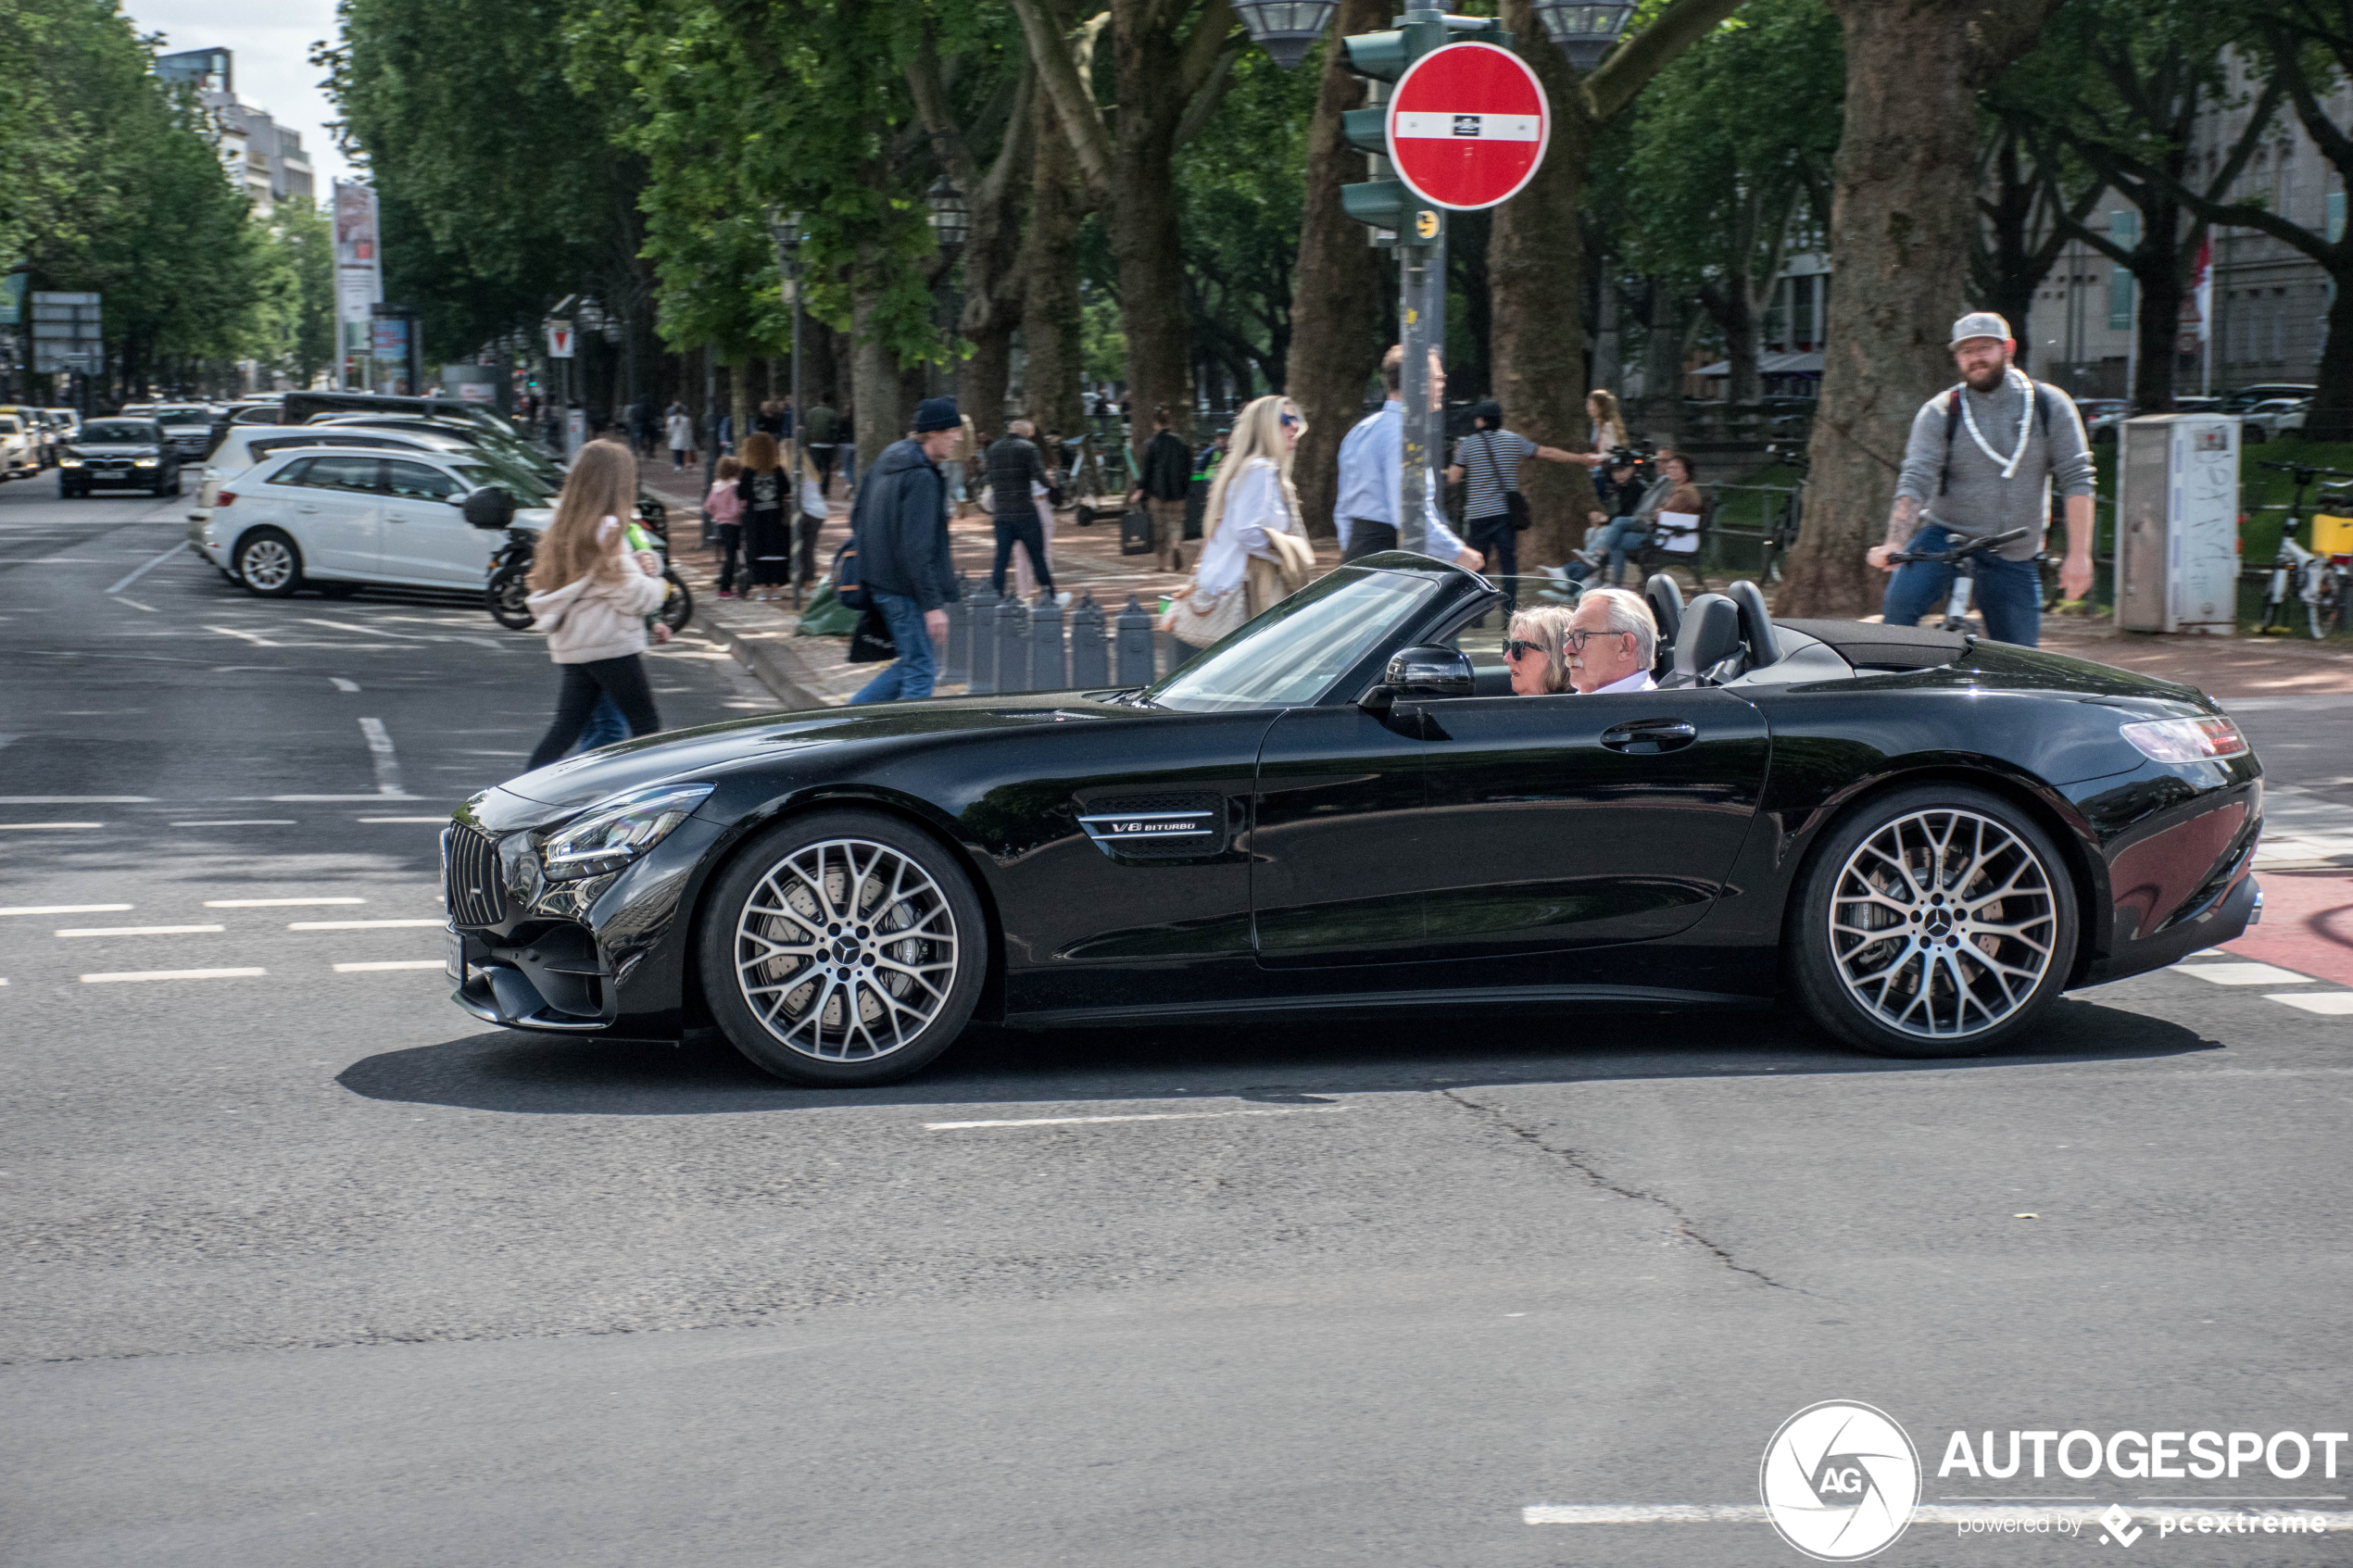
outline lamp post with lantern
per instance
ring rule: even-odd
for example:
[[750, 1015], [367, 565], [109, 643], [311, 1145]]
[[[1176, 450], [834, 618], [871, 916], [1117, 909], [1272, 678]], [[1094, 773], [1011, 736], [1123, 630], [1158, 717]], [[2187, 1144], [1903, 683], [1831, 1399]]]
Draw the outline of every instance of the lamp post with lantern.
[[[793, 419], [792, 453], [786, 487], [796, 536], [800, 533], [798, 495], [806, 447], [806, 412], [801, 393], [802, 307], [799, 286], [803, 270], [798, 254], [806, 235], [802, 212], [772, 206], [767, 214], [769, 230], [775, 249], [783, 293], [791, 311], [789, 392]], [[796, 611], [800, 608], [803, 588], [799, 548], [794, 549], [792, 602]], [[738, 441], [743, 437], [744, 412], [736, 410]]]

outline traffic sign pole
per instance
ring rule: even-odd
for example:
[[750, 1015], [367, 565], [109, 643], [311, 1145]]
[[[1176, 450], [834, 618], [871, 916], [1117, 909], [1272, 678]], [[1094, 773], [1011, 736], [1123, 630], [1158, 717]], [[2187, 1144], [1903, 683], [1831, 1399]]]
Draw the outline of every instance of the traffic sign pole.
[[1398, 526], [1398, 546], [1417, 553], [1428, 553], [1426, 496], [1443, 448], [1443, 413], [1431, 408], [1431, 358], [1443, 356], [1446, 257], [1444, 216], [1436, 209], [1417, 207], [1410, 210], [1396, 246], [1401, 276], [1400, 317], [1403, 357], [1401, 395], [1404, 409]]

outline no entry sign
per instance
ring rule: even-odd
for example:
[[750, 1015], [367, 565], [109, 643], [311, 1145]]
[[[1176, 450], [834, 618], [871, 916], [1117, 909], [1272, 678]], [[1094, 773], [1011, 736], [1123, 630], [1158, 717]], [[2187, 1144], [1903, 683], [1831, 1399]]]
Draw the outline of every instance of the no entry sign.
[[1493, 44], [1466, 42], [1441, 47], [1421, 57], [1400, 77], [1389, 104], [1387, 123], [1390, 157], [1399, 177], [1415, 195], [1433, 206], [1455, 209], [1479, 209], [1498, 205], [1521, 190], [1541, 164], [1549, 137], [1549, 110], [1543, 89], [1531, 69], [1514, 53]]

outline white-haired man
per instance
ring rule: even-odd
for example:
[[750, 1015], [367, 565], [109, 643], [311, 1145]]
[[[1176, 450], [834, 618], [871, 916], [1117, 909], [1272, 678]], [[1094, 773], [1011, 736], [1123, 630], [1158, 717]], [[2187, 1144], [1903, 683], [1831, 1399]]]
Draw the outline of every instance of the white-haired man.
[[1632, 591], [1616, 588], [1588, 589], [1578, 601], [1566, 638], [1569, 682], [1579, 694], [1648, 691], [1656, 685], [1652, 674], [1657, 646], [1657, 625], [1645, 598]]

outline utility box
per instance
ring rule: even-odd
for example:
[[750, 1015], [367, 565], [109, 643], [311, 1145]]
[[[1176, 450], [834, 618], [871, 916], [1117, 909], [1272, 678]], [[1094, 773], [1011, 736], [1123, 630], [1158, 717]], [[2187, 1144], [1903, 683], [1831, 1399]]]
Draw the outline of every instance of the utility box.
[[2233, 415], [2171, 414], [2131, 418], [2119, 425], [2115, 615], [2120, 629], [2229, 635], [2235, 632], [2239, 570], [2239, 421]]

